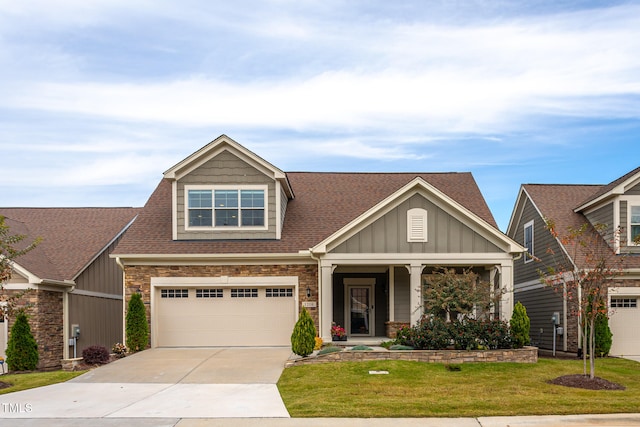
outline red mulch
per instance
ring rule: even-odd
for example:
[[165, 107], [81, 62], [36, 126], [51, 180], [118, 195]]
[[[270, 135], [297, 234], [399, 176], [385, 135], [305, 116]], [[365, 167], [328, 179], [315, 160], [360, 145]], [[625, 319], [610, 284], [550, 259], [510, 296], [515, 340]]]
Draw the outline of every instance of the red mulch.
[[555, 379], [547, 381], [549, 383], [569, 387], [579, 388], [593, 390], [625, 390], [626, 388], [620, 384], [614, 383], [602, 378], [596, 377], [592, 379], [588, 376], [585, 376], [581, 374], [575, 374], [573, 375], [569, 375], [561, 376]]

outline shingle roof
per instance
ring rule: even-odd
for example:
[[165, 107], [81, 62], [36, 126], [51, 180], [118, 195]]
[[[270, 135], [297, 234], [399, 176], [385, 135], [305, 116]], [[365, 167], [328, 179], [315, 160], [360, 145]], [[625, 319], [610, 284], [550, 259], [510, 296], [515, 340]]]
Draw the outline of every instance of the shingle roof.
[[624, 182], [633, 176], [640, 172], [640, 167], [639, 167], [606, 185], [602, 186], [599, 190], [592, 194], [588, 196], [578, 204], [573, 208], [579, 207], [595, 200], [611, 191], [620, 184]]
[[172, 205], [171, 181], [165, 178], [161, 181], [135, 222], [119, 243], [114, 253], [119, 254], [199, 254], [294, 253], [311, 248], [416, 178], [420, 177], [497, 229], [495, 221], [471, 173], [336, 173], [288, 172], [287, 176], [296, 197], [288, 203], [281, 240], [172, 241]]
[[132, 208], [0, 208], [0, 215], [4, 216], [12, 234], [22, 234], [29, 236], [22, 243], [29, 243], [38, 237], [42, 238], [41, 243], [33, 250], [15, 260], [16, 263], [42, 279], [61, 280], [72, 280], [96, 256], [133, 220], [140, 209]]
[[[577, 213], [573, 210], [583, 202], [596, 198], [595, 194], [601, 195], [607, 193], [602, 190], [610, 185], [580, 185], [540, 184], [524, 184], [523, 187], [544, 218], [550, 219], [554, 221], [556, 226], [556, 230], [561, 234], [565, 234], [570, 227], [576, 229], [589, 222], [587, 218], [581, 213]], [[630, 268], [640, 267], [640, 257], [631, 255], [624, 258], [624, 268]], [[584, 265], [584, 259], [577, 259], [573, 260], [580, 265]], [[600, 243], [604, 246], [608, 244], [603, 238]]]

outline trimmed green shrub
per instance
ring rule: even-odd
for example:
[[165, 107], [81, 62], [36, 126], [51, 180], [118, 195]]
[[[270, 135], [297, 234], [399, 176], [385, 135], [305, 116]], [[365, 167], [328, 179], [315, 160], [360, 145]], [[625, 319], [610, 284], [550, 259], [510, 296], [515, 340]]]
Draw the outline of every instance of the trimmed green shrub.
[[15, 322], [11, 328], [11, 330], [7, 345], [6, 353], [9, 370], [14, 371], [35, 370], [38, 364], [39, 356], [36, 342], [31, 331], [27, 316], [23, 311], [19, 311], [16, 316]]
[[[595, 319], [594, 325], [595, 337], [594, 336], [595, 344], [595, 350], [594, 352], [596, 357], [605, 357], [608, 355], [612, 345], [612, 337], [613, 335], [610, 329], [607, 315], [603, 313], [598, 313]], [[590, 333], [588, 327], [588, 338]], [[589, 345], [586, 349], [590, 349]]]
[[296, 354], [305, 357], [312, 353], [315, 345], [316, 329], [313, 320], [304, 306], [295, 325], [291, 337], [292, 351]]
[[146, 315], [146, 309], [142, 300], [141, 294], [135, 292], [132, 296], [129, 302], [126, 317], [126, 345], [131, 352], [135, 352], [143, 350], [147, 347], [149, 339], [149, 328]]
[[100, 365], [108, 363], [110, 359], [110, 355], [108, 351], [105, 347], [98, 345], [94, 345], [83, 349], [82, 354], [83, 359], [85, 363], [90, 364], [98, 364]]
[[514, 308], [510, 323], [511, 336], [512, 338], [514, 348], [521, 348], [530, 343], [530, 320], [527, 314], [525, 306], [518, 301]]
[[340, 352], [344, 350], [341, 347], [329, 345], [318, 352], [318, 355], [328, 354], [336, 352]]
[[399, 351], [406, 350], [414, 350], [414, 347], [405, 345], [396, 344], [389, 347], [389, 350]]

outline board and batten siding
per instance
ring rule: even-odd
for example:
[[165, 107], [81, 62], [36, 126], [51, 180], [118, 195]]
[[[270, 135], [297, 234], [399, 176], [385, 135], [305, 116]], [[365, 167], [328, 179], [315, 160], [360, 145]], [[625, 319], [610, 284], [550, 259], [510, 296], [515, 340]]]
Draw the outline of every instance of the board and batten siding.
[[[551, 319], [554, 312], [558, 312], [563, 320], [563, 301], [561, 293], [555, 291], [552, 287], [540, 286], [539, 288], [523, 291], [516, 290], [514, 294], [514, 301], [522, 303], [525, 307], [530, 320], [530, 337], [532, 344], [545, 349], [551, 349], [553, 346], [553, 337], [554, 327]], [[556, 350], [562, 350], [562, 336], [558, 336], [556, 343]]]
[[550, 248], [556, 253], [560, 253], [560, 247], [558, 243], [547, 229], [544, 221], [529, 199], [525, 198], [521, 216], [513, 230], [514, 235], [509, 236], [518, 243], [524, 246], [524, 225], [533, 220], [533, 255], [542, 261], [538, 261], [532, 260], [526, 263], [524, 256], [514, 261], [514, 282], [516, 287], [521, 283], [534, 281], [540, 279], [539, 270], [544, 268], [544, 266], [553, 264], [552, 256], [546, 252]]
[[122, 271], [116, 263], [115, 259], [109, 258], [109, 254], [113, 251], [120, 240], [120, 236], [88, 266], [75, 280], [76, 284], [74, 291], [69, 294], [69, 328], [75, 324], [80, 325], [81, 333], [78, 343], [77, 352], [79, 357], [83, 349], [92, 345], [101, 345], [110, 350], [115, 342], [121, 342], [123, 338], [122, 316], [123, 310], [123, 299], [122, 295], [123, 283]]
[[[416, 194], [330, 251], [334, 253], [460, 253], [485, 253], [502, 252], [497, 246], [423, 196]], [[407, 211], [413, 208], [421, 208], [427, 210], [427, 242], [407, 242]]]
[[[274, 180], [231, 153], [224, 151], [179, 180], [177, 184], [177, 220], [178, 240], [200, 239], [204, 240], [221, 239], [274, 239], [276, 235], [276, 186]], [[252, 230], [244, 231], [240, 228], [234, 228], [230, 230], [210, 229], [186, 230], [185, 225], [185, 185], [233, 185], [237, 186], [254, 185], [267, 185], [266, 216], [268, 224], [268, 230]], [[280, 205], [277, 209], [283, 209]]]

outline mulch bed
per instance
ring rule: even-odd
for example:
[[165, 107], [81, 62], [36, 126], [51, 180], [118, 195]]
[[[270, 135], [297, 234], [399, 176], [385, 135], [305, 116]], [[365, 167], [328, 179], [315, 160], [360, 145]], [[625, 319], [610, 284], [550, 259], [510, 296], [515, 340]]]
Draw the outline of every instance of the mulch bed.
[[596, 377], [592, 380], [589, 376], [585, 376], [581, 374], [575, 374], [573, 375], [569, 375], [561, 376], [552, 380], [549, 380], [548, 383], [558, 385], [569, 387], [593, 390], [625, 390], [626, 388], [620, 384], [614, 383], [602, 378]]

